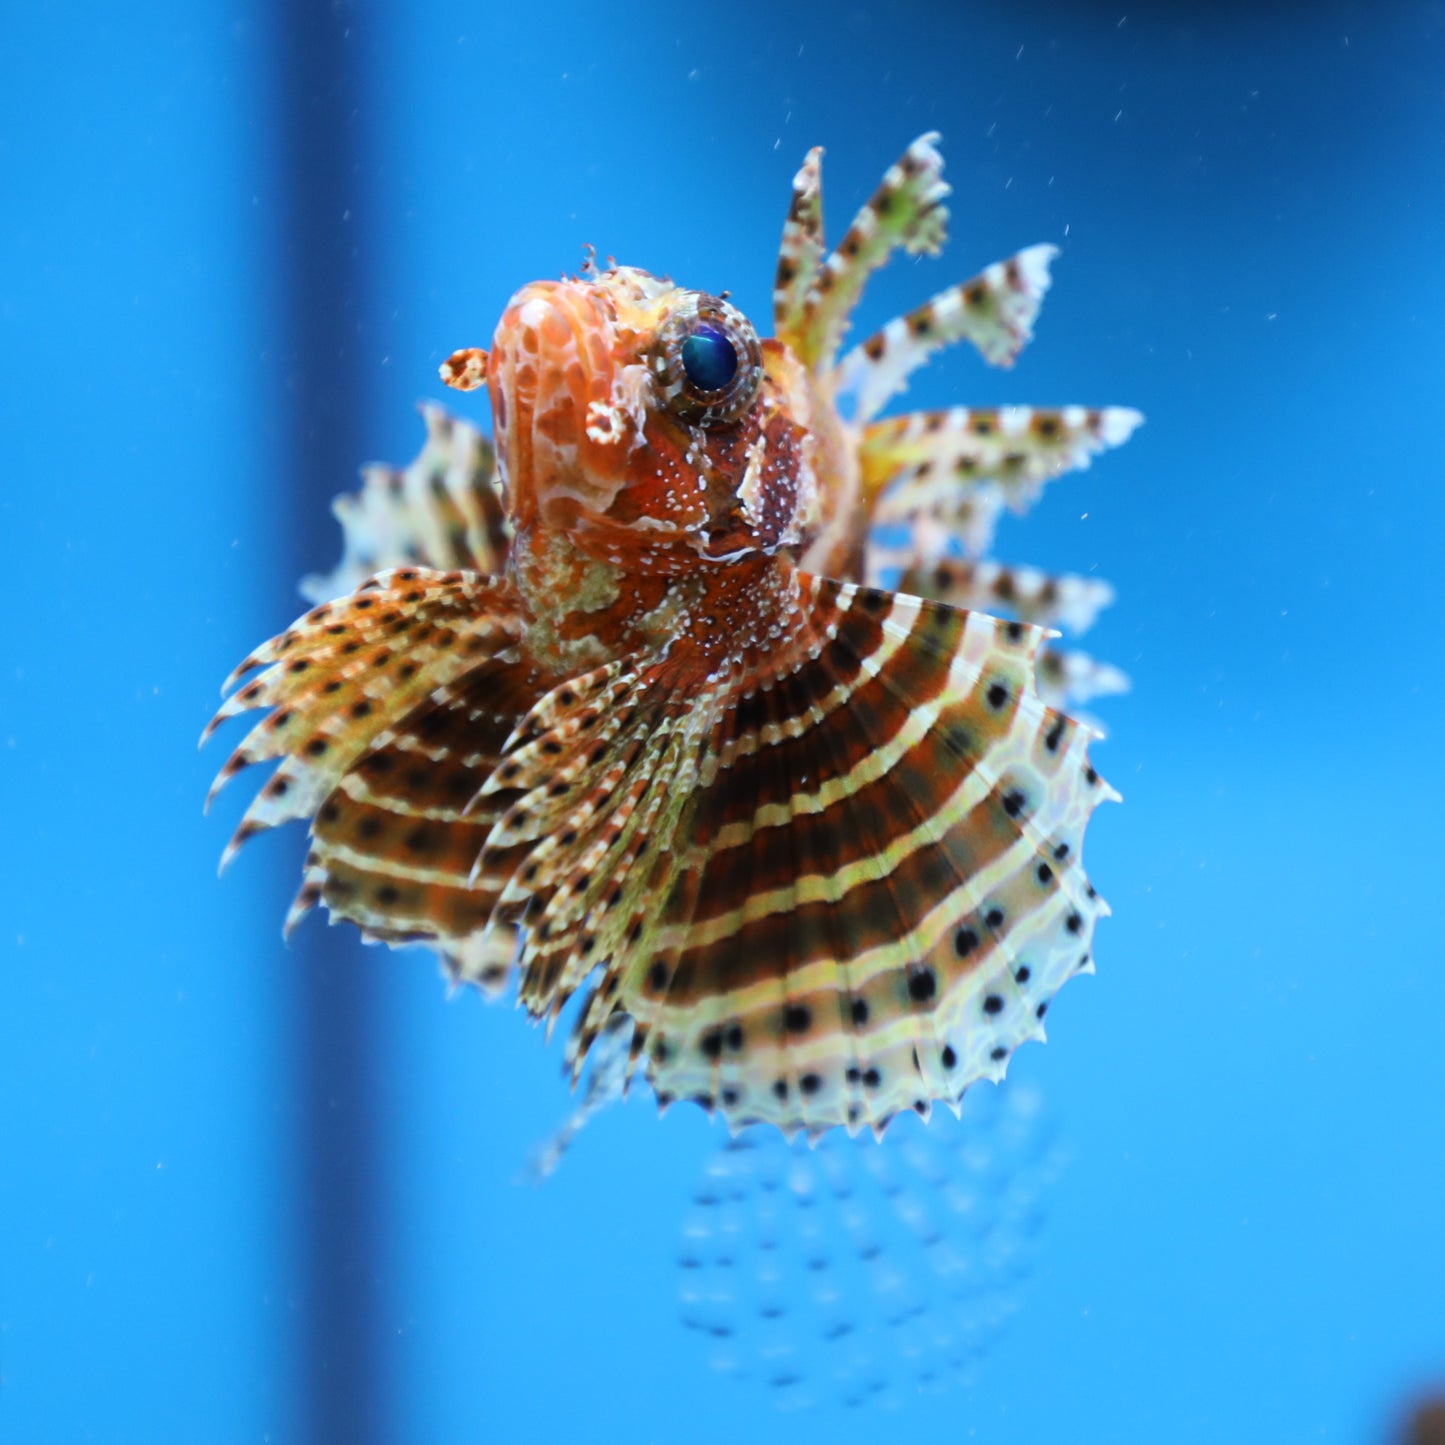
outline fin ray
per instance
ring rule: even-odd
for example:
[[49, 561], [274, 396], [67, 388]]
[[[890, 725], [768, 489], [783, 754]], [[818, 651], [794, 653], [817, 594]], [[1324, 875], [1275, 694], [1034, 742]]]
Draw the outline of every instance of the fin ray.
[[898, 247], [911, 254], [937, 254], [946, 237], [948, 214], [943, 202], [951, 190], [942, 179], [942, 159], [936, 147], [939, 136], [931, 131], [915, 140], [887, 172], [877, 189], [857, 214], [841, 242], [821, 264], [806, 299], [797, 350], [804, 363], [819, 368], [830, 367], [866, 281]]
[[1049, 269], [1058, 252], [1053, 245], [1036, 245], [991, 265], [975, 277], [947, 288], [902, 317], [895, 319], [844, 356], [834, 372], [838, 392], [856, 395], [855, 420], [863, 424], [877, 415], [891, 398], [906, 388], [908, 377], [939, 348], [968, 339], [990, 365], [1008, 367], [1032, 337], [1032, 327], [1050, 283]]

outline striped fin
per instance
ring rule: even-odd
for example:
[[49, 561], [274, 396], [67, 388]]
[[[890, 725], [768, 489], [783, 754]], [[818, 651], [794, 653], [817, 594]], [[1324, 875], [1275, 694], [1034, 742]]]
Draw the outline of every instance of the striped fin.
[[824, 256], [821, 180], [822, 147], [813, 147], [794, 179], [792, 202], [782, 235], [773, 296], [776, 337], [797, 349], [801, 347], [806, 302]]
[[1071, 470], [1087, 468], [1095, 454], [1124, 443], [1144, 418], [1136, 411], [1118, 407], [1044, 409], [1019, 406], [993, 408], [957, 407], [940, 411], [912, 413], [868, 425], [859, 450], [865, 496], [874, 496], [891, 484], [920, 503], [981, 482], [994, 482], [1012, 510], [1021, 513], [1036, 500], [1045, 483]]
[[1029, 567], [1012, 567], [994, 562], [946, 558], [930, 566], [912, 568], [904, 573], [899, 590], [967, 609], [1002, 610], [1024, 622], [1046, 627], [1059, 626], [1077, 634], [1089, 630], [1101, 610], [1114, 602], [1114, 588], [1102, 579], [1072, 574], [1050, 576]]
[[[602, 747], [566, 825], [571, 913], [546, 900], [541, 918], [565, 917], [566, 952], [528, 1001], [540, 1013], [551, 992], [581, 982], [583, 961], [601, 970], [578, 1026], [576, 1065], [613, 1011], [629, 1013], [661, 1104], [682, 1096], [721, 1110], [733, 1125], [766, 1120], [788, 1131], [885, 1125], [899, 1110], [956, 1101], [976, 1078], [1000, 1078], [1013, 1047], [1042, 1033], [1041, 1017], [1058, 986], [1088, 964], [1094, 920], [1105, 911], [1079, 865], [1083, 831], [1096, 802], [1113, 795], [1087, 762], [1088, 731], [1040, 703], [1031, 676], [1041, 629], [799, 574], [810, 625], [771, 669], [674, 716], [667, 701], [627, 709], [635, 726]], [[655, 810], [639, 824], [652, 775], [663, 780]], [[622, 898], [611, 903], [614, 858], [621, 861]], [[589, 839], [612, 850], [581, 864]], [[645, 869], [634, 844], [657, 842]], [[579, 929], [596, 939], [580, 960]], [[574, 686], [571, 718], [588, 706]], [[612, 820], [621, 805], [632, 810], [620, 828]], [[524, 745], [545, 747], [546, 730]]]
[[300, 586], [308, 601], [323, 602], [349, 592], [374, 573], [388, 568], [412, 566], [467, 570], [487, 575], [500, 575], [509, 543], [509, 530], [504, 518], [492, 446], [476, 428], [428, 402], [420, 407], [428, 434], [420, 454], [404, 469], [375, 465], [364, 468], [362, 489], [336, 498], [332, 508], [343, 529], [343, 558], [330, 574], [307, 576]]
[[319, 606], [244, 661], [230, 682], [257, 666], [264, 670], [223, 704], [204, 736], [228, 718], [252, 709], [272, 709], [231, 755], [214, 784], [211, 796], [248, 764], [279, 758], [280, 765], [252, 802], [223, 857], [223, 867], [248, 837], [292, 818], [312, 820], [312, 844], [300, 893], [287, 921], [290, 928], [318, 900], [380, 939], [440, 939], [456, 976], [501, 985], [482, 949], [461, 942], [486, 922], [493, 899], [470, 876], [493, 820], [487, 809], [468, 809], [534, 689], [515, 653], [521, 627], [511, 587], [465, 573], [406, 568], [379, 575], [350, 597]]
[[1049, 268], [1058, 251], [1052, 245], [1036, 245], [992, 265], [973, 278], [944, 290], [906, 315], [891, 322], [845, 355], [834, 374], [838, 393], [856, 395], [855, 421], [869, 422], [893, 396], [905, 389], [908, 377], [941, 347], [962, 340], [970, 340], [989, 364], [1008, 367], [1032, 336], [1032, 327], [1050, 282]]
[[930, 132], [916, 139], [886, 173], [874, 195], [859, 211], [839, 245], [822, 264], [807, 295], [795, 350], [804, 364], [822, 369], [831, 366], [853, 310], [869, 277], [899, 246], [911, 254], [937, 254], [946, 238], [948, 212], [942, 203], [951, 190], [941, 178], [943, 161], [936, 147], [939, 135]]
[[478, 796], [501, 755], [505, 739], [536, 693], [530, 663], [509, 649], [482, 661], [453, 684], [435, 689], [423, 703], [376, 739], [317, 810], [302, 887], [286, 923], [289, 929], [317, 902], [324, 902], [332, 914], [357, 923], [368, 937], [391, 942], [421, 940], [435, 944], [454, 983], [475, 983], [493, 998], [507, 989], [517, 948], [514, 931], [492, 918], [498, 896], [516, 861], [502, 859], [485, 868], [477, 863], [504, 799]]
[[[500, 910], [524, 924], [519, 1002], [551, 1023], [589, 974], [599, 966], [614, 970], [644, 952], [652, 912], [651, 880], [668, 869], [676, 823], [688, 796], [700, 748], [695, 732], [707, 720], [706, 700], [679, 704], [663, 669], [626, 657], [563, 683], [541, 697], [508, 739], [502, 761], [481, 791], [484, 800], [500, 794], [511, 802], [497, 817], [480, 860], [482, 868], [510, 865], [513, 871], [499, 898]], [[573, 1052], [574, 1074], [580, 1071], [585, 1049]]]

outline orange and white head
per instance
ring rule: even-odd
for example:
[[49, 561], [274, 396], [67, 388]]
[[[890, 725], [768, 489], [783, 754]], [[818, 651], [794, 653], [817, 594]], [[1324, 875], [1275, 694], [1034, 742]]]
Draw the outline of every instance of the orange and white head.
[[754, 552], [802, 549], [817, 526], [816, 417], [805, 373], [783, 343], [760, 339], [751, 323], [724, 298], [686, 289], [637, 269], [620, 267], [522, 287], [503, 312], [489, 353], [457, 353], [442, 373], [451, 384], [488, 385], [509, 517], [523, 549], [544, 536], [549, 546], [562, 539], [586, 556], [630, 573], [672, 573]]

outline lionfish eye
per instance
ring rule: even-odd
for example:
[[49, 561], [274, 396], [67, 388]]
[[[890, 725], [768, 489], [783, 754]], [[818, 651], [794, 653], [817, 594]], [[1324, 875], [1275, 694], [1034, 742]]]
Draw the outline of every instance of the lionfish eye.
[[677, 305], [661, 330], [655, 365], [662, 396], [668, 407], [691, 422], [705, 426], [736, 420], [752, 403], [762, 379], [761, 353], [754, 329], [737, 310], [721, 299], [692, 293]]
[[703, 321], [698, 323], [682, 345], [682, 364], [688, 378], [699, 391], [721, 391], [733, 379], [738, 367], [737, 351], [724, 330], [714, 323]]

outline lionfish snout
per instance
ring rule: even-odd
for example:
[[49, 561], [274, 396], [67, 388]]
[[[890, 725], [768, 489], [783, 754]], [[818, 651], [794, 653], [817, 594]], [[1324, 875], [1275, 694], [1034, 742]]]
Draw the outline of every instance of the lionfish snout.
[[[530, 283], [515, 294], [501, 318], [485, 366], [512, 523], [518, 532], [545, 532], [595, 559], [629, 571], [673, 572], [694, 568], [718, 532], [734, 528], [740, 490], [753, 491], [763, 468], [765, 446], [743, 419], [757, 399], [764, 374], [758, 341], [750, 325], [723, 300], [692, 292], [635, 268], [620, 267], [570, 280]], [[448, 365], [461, 376], [470, 365], [461, 355]]]
[[589, 419], [606, 406], [613, 392], [612, 320], [604, 298], [590, 285], [576, 281], [533, 282], [516, 293], [502, 314], [484, 370], [494, 417], [498, 453], [507, 486], [508, 504], [514, 525], [526, 528], [553, 501], [565, 499], [587, 510], [602, 512], [609, 506], [616, 487], [586, 455]]

